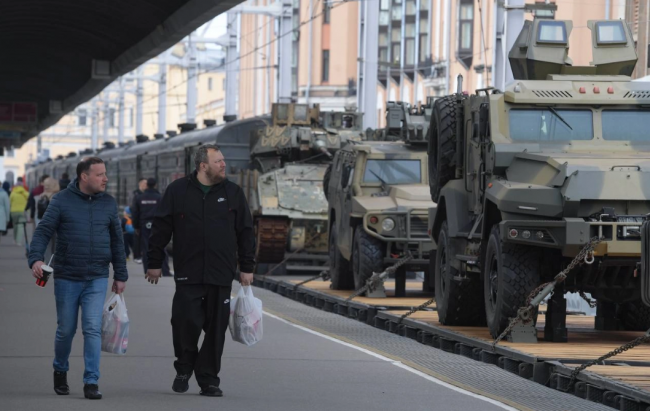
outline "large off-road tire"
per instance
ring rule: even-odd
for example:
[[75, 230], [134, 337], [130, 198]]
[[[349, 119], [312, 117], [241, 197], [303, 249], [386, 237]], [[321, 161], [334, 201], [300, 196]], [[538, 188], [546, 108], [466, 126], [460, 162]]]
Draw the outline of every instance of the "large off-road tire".
[[329, 164], [324, 174], [323, 181], [323, 191], [326, 199], [329, 200], [328, 193], [328, 188], [330, 181], [331, 174], [332, 168], [332, 164]]
[[354, 281], [350, 266], [350, 262], [344, 258], [340, 252], [336, 243], [337, 231], [333, 223], [329, 232], [329, 248], [330, 266], [331, 288], [335, 290], [350, 290], [354, 288]]
[[631, 331], [645, 331], [650, 329], [650, 307], [646, 306], [642, 301], [635, 301], [622, 304], [619, 305], [617, 311], [617, 318], [624, 330]]
[[440, 323], [446, 325], [459, 325], [472, 326], [484, 324], [485, 319], [482, 295], [482, 284], [478, 278], [462, 281], [453, 278], [458, 274], [451, 264], [451, 259], [455, 257], [450, 246], [447, 223], [443, 221], [437, 243], [438, 247], [435, 259], [435, 290], [436, 304]]
[[429, 181], [431, 197], [434, 202], [438, 201], [441, 190], [447, 182], [455, 178], [455, 168], [454, 161], [456, 154], [456, 146], [457, 142], [456, 129], [458, 116], [462, 115], [461, 110], [458, 108], [455, 95], [451, 95], [436, 100], [431, 119], [428, 155]]
[[[503, 243], [500, 238], [498, 226], [494, 226], [491, 231], [487, 246], [483, 264], [485, 309], [487, 324], [491, 334], [495, 338], [506, 328], [512, 318], [516, 316], [519, 308], [526, 305], [527, 297], [540, 283], [540, 276], [541, 254], [539, 249], [528, 246]], [[537, 309], [534, 310], [533, 319], [537, 319]]]
[[366, 233], [361, 226], [355, 229], [352, 254], [352, 267], [355, 289], [357, 290], [363, 287], [374, 272], [379, 273], [383, 272], [383, 262], [385, 254], [385, 246], [382, 242]]

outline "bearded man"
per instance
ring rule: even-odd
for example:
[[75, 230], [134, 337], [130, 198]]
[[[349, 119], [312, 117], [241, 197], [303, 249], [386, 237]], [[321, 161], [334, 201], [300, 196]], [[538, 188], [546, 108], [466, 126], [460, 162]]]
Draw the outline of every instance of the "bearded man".
[[[176, 358], [174, 365], [177, 374], [172, 385], [173, 392], [184, 393], [189, 389], [189, 380], [193, 372], [201, 389], [200, 395], [219, 397], [223, 395], [218, 376], [229, 317], [231, 288], [239, 267], [238, 279], [244, 287], [252, 283], [255, 263], [255, 241], [252, 217], [244, 193], [240, 187], [226, 178], [226, 165], [224, 157], [218, 146], [206, 143], [198, 149], [194, 159], [196, 169], [191, 175], [173, 182], [168, 186], [154, 216], [149, 242], [147, 280], [156, 285], [161, 275], [161, 269], [165, 256], [164, 248], [173, 236], [174, 242], [173, 264], [175, 273], [176, 291], [173, 299], [171, 319], [174, 349]], [[197, 347], [202, 329], [206, 332], [200, 351]]]

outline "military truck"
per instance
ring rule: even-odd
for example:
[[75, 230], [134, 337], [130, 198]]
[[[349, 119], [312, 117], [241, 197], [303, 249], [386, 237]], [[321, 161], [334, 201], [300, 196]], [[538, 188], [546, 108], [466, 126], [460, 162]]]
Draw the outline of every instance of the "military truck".
[[327, 263], [327, 203], [323, 191], [323, 177], [334, 153], [349, 141], [361, 141], [364, 136], [362, 129], [362, 114], [354, 112], [321, 112], [318, 105], [311, 108], [305, 104], [272, 104], [272, 123], [253, 132], [250, 144], [254, 171], [243, 172], [240, 184], [245, 188], [254, 217], [257, 236], [257, 259], [262, 273], [269, 269], [268, 264], [277, 264], [285, 259], [286, 254], [302, 250], [285, 268], [303, 271], [320, 270], [318, 261]]
[[338, 290], [362, 288], [374, 273], [379, 273], [402, 258], [410, 251], [414, 258], [403, 267], [406, 271], [425, 271], [424, 289], [429, 291], [432, 284], [428, 268], [429, 255], [434, 247], [427, 233], [428, 208], [436, 206], [429, 197], [426, 148], [417, 145], [422, 139], [415, 143], [407, 141], [370, 141], [347, 145], [335, 154], [328, 182], [329, 248], [331, 287]]
[[[544, 339], [552, 341], [567, 341], [565, 291], [589, 292], [597, 301], [596, 329], [647, 330], [650, 326], [650, 309], [642, 303], [637, 266], [640, 259], [640, 227], [650, 211], [650, 135], [650, 87], [630, 80], [637, 60], [633, 36], [625, 21], [588, 21], [592, 41], [593, 61], [589, 67], [573, 66], [568, 56], [568, 42], [573, 23], [567, 21], [534, 19], [526, 22], [508, 57], [516, 80], [503, 91], [483, 88], [472, 95], [462, 94], [462, 77], [456, 94], [438, 99], [434, 104], [429, 149], [429, 178], [431, 199], [438, 205], [429, 212], [430, 232], [438, 247], [434, 262], [436, 301], [440, 323], [450, 325], [487, 325], [493, 337], [500, 335], [535, 288], [552, 279], [578, 257], [578, 263], [548, 301]], [[592, 254], [578, 255], [593, 237], [601, 238]]]

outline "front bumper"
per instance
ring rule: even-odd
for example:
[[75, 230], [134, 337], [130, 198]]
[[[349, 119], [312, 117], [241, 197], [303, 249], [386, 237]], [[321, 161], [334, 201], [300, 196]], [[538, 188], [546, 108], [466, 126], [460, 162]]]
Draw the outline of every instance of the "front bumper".
[[[416, 265], [416, 260], [418, 266], [425, 263], [428, 265], [428, 256], [431, 251], [435, 249], [434, 243], [429, 237], [427, 231], [427, 222], [422, 220], [424, 216], [420, 215], [414, 215], [411, 210], [398, 211], [393, 210], [389, 211], [381, 211], [364, 214], [362, 226], [365, 232], [371, 236], [376, 238], [383, 242], [388, 244], [388, 250], [391, 250], [390, 244], [401, 244], [406, 249], [410, 250], [414, 257], [406, 266]], [[369, 220], [371, 216], [382, 216], [382, 215], [394, 217], [398, 220], [395, 229], [394, 229], [396, 236], [389, 236], [378, 232], [370, 228], [370, 224]], [[416, 228], [415, 221], [416, 217], [419, 221]], [[386, 258], [385, 261], [394, 259]], [[394, 258], [395, 263], [398, 260]]]
[[[581, 218], [565, 218], [561, 220], [507, 220], [500, 223], [500, 231], [501, 239], [505, 242], [531, 245], [550, 248], [562, 249], [564, 256], [574, 256], [594, 237], [604, 238], [594, 249], [594, 255], [599, 256], [626, 257], [641, 257], [641, 243], [640, 236], [631, 235], [627, 232], [635, 232], [634, 228], [640, 228], [641, 222], [607, 222], [603, 221], [589, 222]], [[530, 234], [526, 239], [523, 235], [526, 231]], [[513, 236], [513, 230], [517, 231], [517, 236]]]

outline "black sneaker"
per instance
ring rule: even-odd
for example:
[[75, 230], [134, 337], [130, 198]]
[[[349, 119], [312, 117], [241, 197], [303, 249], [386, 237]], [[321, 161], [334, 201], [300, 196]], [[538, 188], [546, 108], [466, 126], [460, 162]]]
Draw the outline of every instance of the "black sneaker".
[[102, 395], [99, 391], [98, 386], [97, 384], [84, 384], [84, 388], [83, 389], [85, 398], [89, 399], [96, 400], [102, 399]]
[[222, 391], [219, 387], [212, 385], [209, 386], [201, 389], [200, 394], [201, 395], [213, 397], [220, 397], [224, 396]]
[[188, 391], [189, 387], [189, 380], [191, 376], [191, 374], [186, 374], [188, 375], [177, 375], [174, 380], [172, 387], [172, 391], [179, 393], [184, 393]]
[[57, 395], [69, 395], [69, 387], [67, 381], [67, 372], [60, 372], [54, 371], [54, 390]]

